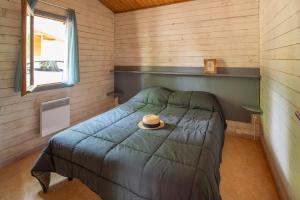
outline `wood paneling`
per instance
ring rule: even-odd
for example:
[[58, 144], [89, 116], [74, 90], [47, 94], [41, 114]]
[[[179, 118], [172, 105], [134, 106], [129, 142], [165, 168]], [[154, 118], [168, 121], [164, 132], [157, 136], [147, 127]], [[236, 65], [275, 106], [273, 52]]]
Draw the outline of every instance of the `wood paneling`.
[[118, 13], [136, 10], [154, 7], [182, 2], [191, 1], [189, 0], [124, 0], [100, 0], [103, 4], [112, 10], [113, 12]]
[[[114, 102], [112, 97], [107, 97], [106, 93], [114, 89], [113, 78], [113, 74], [108, 71], [113, 69], [114, 39], [114, 14], [97, 0], [82, 1], [80, 0], [47, 0], [52, 3], [58, 4], [75, 9], [77, 16], [79, 40], [80, 68], [81, 83], [73, 87], [30, 94], [22, 98], [19, 93], [14, 93], [14, 83], [16, 63], [17, 59], [20, 42], [20, 26], [21, 22], [20, 9], [21, 4], [19, 0], [0, 0], [0, 166], [10, 160], [12, 160], [30, 150], [45, 144], [49, 138], [41, 138], [39, 134], [39, 106], [41, 102], [52, 100], [68, 96], [71, 97], [71, 122], [74, 124], [107, 110], [113, 106]], [[40, 3], [36, 6], [45, 10], [59, 14], [65, 14], [64, 10], [49, 6]]]
[[300, 124], [295, 115], [295, 111], [300, 108], [300, 14], [300, 0], [260, 0], [260, 26], [261, 72], [262, 76], [261, 85], [261, 105], [264, 111], [263, 118], [263, 124], [264, 136], [266, 143], [266, 148], [270, 149], [270, 154], [274, 154], [276, 161], [274, 162], [279, 164], [279, 168], [282, 172], [284, 178], [290, 194], [289, 199], [300, 199], [300, 155], [299, 151], [300, 139]]
[[145, 66], [178, 66], [203, 67], [203, 58], [216, 58], [218, 67], [259, 67], [259, 29], [258, 0], [215, 0], [211, 1], [203, 0], [197, 0], [183, 3], [131, 12], [116, 14], [115, 41], [115, 64], [120, 66], [124, 65]]

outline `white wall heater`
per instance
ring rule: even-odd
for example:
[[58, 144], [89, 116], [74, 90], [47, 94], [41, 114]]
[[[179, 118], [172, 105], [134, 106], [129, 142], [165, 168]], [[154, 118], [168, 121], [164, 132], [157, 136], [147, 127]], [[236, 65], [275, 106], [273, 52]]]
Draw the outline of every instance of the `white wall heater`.
[[40, 110], [40, 132], [42, 137], [55, 133], [66, 128], [70, 126], [70, 98], [68, 97], [47, 102], [41, 103]]

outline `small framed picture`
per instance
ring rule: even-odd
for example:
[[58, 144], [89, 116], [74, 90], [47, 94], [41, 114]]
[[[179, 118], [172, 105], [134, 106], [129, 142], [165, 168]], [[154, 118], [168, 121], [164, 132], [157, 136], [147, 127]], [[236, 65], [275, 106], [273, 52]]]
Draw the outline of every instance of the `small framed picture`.
[[217, 60], [215, 59], [204, 59], [204, 73], [217, 73], [217, 65], [216, 67]]

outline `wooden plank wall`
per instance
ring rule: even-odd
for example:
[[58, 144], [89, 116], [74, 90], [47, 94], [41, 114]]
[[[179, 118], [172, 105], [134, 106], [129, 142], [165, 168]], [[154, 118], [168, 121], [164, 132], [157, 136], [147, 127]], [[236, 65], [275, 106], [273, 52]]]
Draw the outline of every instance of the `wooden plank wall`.
[[286, 185], [289, 189], [291, 193], [290, 199], [300, 199], [300, 155], [299, 151], [300, 147], [300, 123], [294, 114], [296, 110], [300, 108], [300, 0], [260, 0], [260, 34], [261, 42], [260, 46], [261, 50], [261, 72], [262, 76], [261, 85], [261, 104], [264, 112], [263, 117], [263, 123], [264, 135], [267, 145], [275, 156], [284, 177], [286, 181]]
[[[45, 144], [48, 138], [41, 138], [39, 134], [39, 107], [41, 102], [61, 98], [66, 96], [71, 97], [71, 119], [72, 125], [102, 112], [112, 107], [114, 102], [112, 97], [107, 97], [106, 93], [114, 89], [113, 74], [109, 73], [109, 70], [113, 69], [114, 39], [114, 14], [100, 3], [98, 0], [83, 1], [79, 0], [46, 0], [49, 2], [76, 9], [79, 34], [80, 72], [81, 80], [80, 84], [74, 87], [30, 94], [25, 97], [20, 97], [20, 93], [14, 93], [14, 83], [16, 63], [20, 41], [20, 0], [0, 0], [0, 166], [10, 161], [35, 148]], [[63, 10], [39, 4], [38, 6], [55, 13], [59, 13], [64, 14]]]
[[199, 0], [194, 1], [124, 13], [116, 14], [115, 21], [115, 64], [120, 65], [149, 66], [185, 66], [196, 67], [203, 66], [203, 58], [217, 58], [219, 67], [259, 67], [259, 29], [258, 0]]

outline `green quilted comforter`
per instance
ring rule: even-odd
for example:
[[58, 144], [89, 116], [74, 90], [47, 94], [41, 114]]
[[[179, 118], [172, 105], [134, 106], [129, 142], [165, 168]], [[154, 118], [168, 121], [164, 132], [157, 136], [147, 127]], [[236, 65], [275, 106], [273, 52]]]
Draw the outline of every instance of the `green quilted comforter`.
[[[192, 92], [172, 91], [161, 88], [150, 88], [142, 91], [127, 102], [105, 113], [90, 119], [61, 132], [50, 139], [49, 143], [34, 165], [31, 174], [38, 179], [44, 191], [48, 190], [50, 179], [50, 172], [55, 172], [67, 177], [78, 178], [92, 190], [105, 200], [217, 200], [221, 199], [219, 191], [220, 176], [219, 172], [224, 136], [224, 130], [226, 126], [221, 109], [216, 98], [211, 94], [203, 92]], [[137, 124], [145, 114], [158, 114], [167, 125], [161, 130], [143, 130], [138, 128]]]

